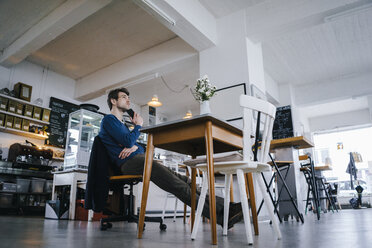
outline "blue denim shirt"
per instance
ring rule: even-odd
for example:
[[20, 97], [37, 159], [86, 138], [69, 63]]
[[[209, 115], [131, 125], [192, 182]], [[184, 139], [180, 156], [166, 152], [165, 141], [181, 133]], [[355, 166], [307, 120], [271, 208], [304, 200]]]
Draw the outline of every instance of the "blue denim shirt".
[[[131, 132], [128, 127], [119, 120], [114, 115], [110, 114], [105, 116], [102, 120], [99, 135], [110, 157], [111, 161], [115, 163], [118, 167], [126, 161], [130, 159], [135, 155], [144, 153], [143, 147], [136, 142], [140, 134], [140, 130], [141, 126], [137, 124]], [[119, 158], [119, 153], [125, 148], [129, 148], [134, 145], [138, 146], [138, 149], [129, 156], [123, 159]]]

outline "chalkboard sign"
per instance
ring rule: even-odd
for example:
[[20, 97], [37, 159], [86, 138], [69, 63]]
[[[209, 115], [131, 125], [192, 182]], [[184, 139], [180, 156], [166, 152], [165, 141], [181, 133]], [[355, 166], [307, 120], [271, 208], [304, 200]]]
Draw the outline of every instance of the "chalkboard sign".
[[49, 133], [50, 131], [49, 140], [49, 145], [65, 148], [67, 134], [69, 115], [69, 113], [73, 112], [79, 109], [79, 106], [53, 97], [51, 97], [49, 106], [51, 109], [50, 120]]
[[293, 137], [294, 135], [293, 127], [291, 110], [291, 106], [289, 104], [288, 106], [278, 107], [276, 113], [276, 115], [273, 127], [273, 139], [280, 139], [284, 138]]

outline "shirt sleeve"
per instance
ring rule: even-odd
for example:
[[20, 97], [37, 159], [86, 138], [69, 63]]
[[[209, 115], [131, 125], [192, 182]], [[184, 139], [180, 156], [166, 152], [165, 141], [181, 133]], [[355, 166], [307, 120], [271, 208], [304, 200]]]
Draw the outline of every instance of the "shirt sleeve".
[[140, 133], [139, 129], [142, 127], [140, 125], [136, 125], [132, 131], [128, 131], [130, 130], [114, 116], [107, 115], [102, 121], [102, 126], [105, 130], [113, 139], [118, 144], [124, 147], [129, 148], [135, 145], [137, 139], [139, 138]]

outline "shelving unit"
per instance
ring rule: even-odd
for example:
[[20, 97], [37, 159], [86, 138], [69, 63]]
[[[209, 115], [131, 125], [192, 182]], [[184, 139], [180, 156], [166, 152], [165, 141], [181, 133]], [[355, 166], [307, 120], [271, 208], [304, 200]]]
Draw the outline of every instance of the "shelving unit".
[[9, 133], [17, 135], [24, 136], [29, 138], [33, 138], [43, 140], [49, 137], [43, 135], [30, 132], [28, 132], [16, 129], [5, 127], [1, 127], [0, 125], [0, 131], [3, 132]]
[[32, 121], [36, 123], [48, 125], [50, 124], [50, 122], [46, 122], [41, 120], [36, 119], [21, 115], [6, 111], [2, 110], [0, 110], [0, 113], [7, 114], [5, 115], [10, 115], [16, 117], [23, 118], [21, 119], [26, 119]]
[[0, 93], [0, 96], [6, 98], [10, 99], [11, 100], [17, 101], [21, 103], [26, 104], [33, 106], [38, 107], [45, 109], [51, 110], [51, 108], [43, 107], [39, 105], [33, 104], [30, 102], [17, 98], [6, 95]]

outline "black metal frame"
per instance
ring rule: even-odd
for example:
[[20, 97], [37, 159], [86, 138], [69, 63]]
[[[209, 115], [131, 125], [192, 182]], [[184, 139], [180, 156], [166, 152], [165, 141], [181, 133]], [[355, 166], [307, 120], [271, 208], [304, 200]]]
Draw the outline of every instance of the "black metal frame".
[[[287, 192], [294, 207], [301, 222], [304, 223], [304, 219], [302, 214], [299, 211], [297, 204], [296, 204], [292, 195], [285, 181], [288, 171], [287, 172], [285, 177], [283, 179], [283, 177], [276, 163], [272, 157], [270, 153], [269, 154], [270, 158], [272, 162], [276, 172], [275, 172], [279, 177], [281, 180], [283, 184], [282, 188], [280, 190], [280, 194], [283, 188], [284, 187]], [[254, 156], [254, 161], [258, 161], [257, 155], [260, 141], [259, 138], [260, 128], [260, 124], [261, 112], [258, 112], [257, 119], [255, 138], [254, 148], [253, 152]], [[266, 187], [266, 191], [267, 191], [274, 206], [274, 213], [276, 213], [278, 217], [280, 222], [282, 222], [279, 212], [277, 209], [277, 206], [280, 201], [280, 195], [279, 193], [277, 201], [276, 199], [275, 201], [270, 191], [270, 188], [271, 184], [267, 184], [267, 182], [265, 178], [263, 173], [261, 173], [261, 175], [264, 181]], [[262, 200], [259, 210], [257, 211], [257, 215], [258, 215], [264, 200]], [[275, 173], [270, 181], [272, 182], [273, 179], [275, 175]]]

